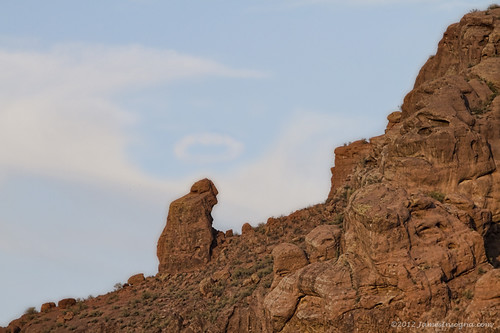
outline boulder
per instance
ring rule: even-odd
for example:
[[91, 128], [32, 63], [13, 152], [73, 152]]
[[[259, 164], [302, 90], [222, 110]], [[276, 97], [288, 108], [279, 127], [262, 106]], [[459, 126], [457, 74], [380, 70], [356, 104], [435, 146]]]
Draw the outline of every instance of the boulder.
[[323, 261], [333, 259], [339, 256], [340, 247], [341, 229], [335, 225], [321, 225], [312, 230], [305, 238], [306, 248], [310, 262]]
[[207, 277], [200, 281], [199, 286], [200, 293], [204, 296], [210, 296], [212, 293], [213, 288], [214, 284], [215, 281], [210, 277]]
[[212, 274], [212, 278], [216, 281], [223, 281], [228, 280], [231, 276], [229, 269], [225, 268], [224, 269], [217, 271]]
[[56, 308], [56, 304], [53, 302], [48, 302], [41, 305], [41, 312], [47, 312], [51, 310], [52, 309]]
[[308, 264], [308, 261], [305, 254], [303, 250], [296, 245], [289, 243], [281, 243], [274, 248], [272, 252], [273, 260], [273, 269], [274, 275], [273, 286], [277, 284], [284, 277], [304, 266]]
[[500, 269], [492, 269], [479, 278], [475, 286], [473, 293], [473, 299], [467, 309], [467, 312], [474, 313], [478, 313], [486, 309], [490, 311], [494, 309], [500, 310]]
[[145, 281], [145, 278], [143, 273], [138, 273], [140, 274], [136, 274], [128, 278], [127, 282], [130, 285], [136, 285], [141, 283]]
[[254, 234], [254, 230], [252, 226], [248, 223], [244, 223], [242, 227], [242, 236], [248, 236]]
[[76, 304], [76, 300], [73, 298], [67, 298], [60, 300], [58, 303], [58, 308], [61, 309], [67, 309]]
[[200, 268], [207, 264], [211, 258], [211, 253], [215, 242], [216, 232], [212, 227], [212, 223], [213, 219], [211, 215], [212, 208], [217, 202], [216, 196], [218, 192], [211, 180], [204, 179], [195, 183], [191, 188], [190, 193], [176, 200], [170, 204], [166, 225], [159, 239], [157, 247], [157, 254], [159, 261], [159, 265], [158, 269], [160, 274], [167, 273], [189, 272]]

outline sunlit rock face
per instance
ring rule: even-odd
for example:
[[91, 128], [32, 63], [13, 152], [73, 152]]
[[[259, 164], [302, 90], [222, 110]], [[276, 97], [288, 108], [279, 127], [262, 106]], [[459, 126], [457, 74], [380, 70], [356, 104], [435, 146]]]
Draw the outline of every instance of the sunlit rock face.
[[216, 233], [212, 226], [212, 220], [211, 212], [213, 207], [217, 202], [216, 197], [218, 193], [216, 188], [212, 182], [206, 178], [195, 183], [191, 188], [190, 193], [172, 202], [169, 209], [166, 225], [159, 239], [157, 247], [157, 254], [159, 261], [159, 265], [158, 269], [159, 273], [174, 273], [192, 271], [204, 266], [210, 261], [212, 248], [214, 243]]

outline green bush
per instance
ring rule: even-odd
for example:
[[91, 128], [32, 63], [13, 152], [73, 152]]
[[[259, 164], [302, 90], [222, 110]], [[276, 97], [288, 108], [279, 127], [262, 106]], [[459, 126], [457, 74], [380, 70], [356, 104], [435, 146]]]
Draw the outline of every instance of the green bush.
[[444, 200], [445, 196], [446, 195], [442, 193], [437, 191], [432, 191], [428, 193], [428, 196], [442, 203]]
[[39, 313], [38, 312], [35, 307], [30, 307], [25, 310], [25, 314], [31, 315], [35, 314]]
[[473, 292], [470, 290], [465, 290], [463, 293], [463, 295], [466, 299], [471, 300], [473, 297]]

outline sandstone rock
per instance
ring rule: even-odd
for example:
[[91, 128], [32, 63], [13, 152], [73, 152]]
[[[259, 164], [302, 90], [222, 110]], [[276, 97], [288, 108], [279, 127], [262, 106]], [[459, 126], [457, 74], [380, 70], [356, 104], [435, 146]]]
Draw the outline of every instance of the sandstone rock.
[[63, 314], [59, 314], [57, 317], [56, 322], [58, 324], [64, 324], [65, 321], [64, 316]]
[[[499, 47], [499, 26], [497, 17], [500, 9], [493, 9], [488, 12], [480, 12], [468, 14], [458, 23], [450, 26], [439, 44], [436, 56], [430, 58], [421, 70], [416, 80], [414, 89], [405, 97], [401, 122], [393, 132], [394, 143], [386, 148], [384, 165], [385, 177], [402, 182], [408, 177], [407, 186], [432, 187], [444, 193], [458, 192], [470, 196], [476, 206], [491, 210], [493, 222], [500, 222], [500, 175], [496, 167], [500, 158], [500, 100], [497, 96], [500, 85], [500, 60], [493, 51]], [[410, 169], [418, 171], [413, 174], [409, 173]], [[394, 173], [393, 168], [399, 169]]]
[[387, 120], [391, 123], [395, 124], [400, 122], [402, 116], [401, 111], [394, 111], [387, 116]]
[[70, 311], [69, 311], [65, 313], [63, 317], [64, 321], [69, 321], [73, 319], [74, 317], [74, 313]]
[[47, 312], [51, 310], [52, 309], [56, 308], [56, 304], [53, 302], [47, 302], [49, 303], [45, 303], [41, 305], [41, 312]]
[[246, 236], [251, 235], [254, 233], [254, 229], [253, 228], [249, 223], [244, 223], [242, 227], [242, 236]]
[[171, 203], [167, 219], [166, 226], [162, 233], [158, 242], [157, 253], [159, 260], [159, 273], [171, 273], [192, 271], [204, 266], [210, 260], [215, 238], [215, 229], [212, 228], [212, 221], [211, 212], [213, 207], [217, 202], [216, 195], [218, 194], [217, 190], [211, 181], [206, 178], [195, 183], [192, 187], [190, 193]]
[[127, 282], [130, 285], [137, 285], [145, 281], [145, 278], [143, 273], [138, 273], [140, 274], [136, 274], [128, 278]]
[[260, 282], [260, 278], [257, 273], [253, 273], [250, 278], [251, 278], [252, 282], [255, 284], [259, 283]]
[[401, 111], [396, 111], [394, 112], [393, 112], [387, 116], [388, 124], [386, 130], [386, 131], [391, 129], [396, 124], [400, 122], [402, 117]]
[[224, 232], [220, 231], [215, 231], [216, 235], [215, 243], [218, 245], [221, 245], [225, 243], [226, 241], [226, 236]]
[[500, 224], [495, 222], [490, 228], [484, 237], [485, 241], [485, 246], [486, 252], [491, 264], [496, 268], [500, 268]]
[[242, 284], [244, 285], [242, 286], [247, 286], [249, 285], [256, 284], [260, 281], [260, 277], [255, 273], [253, 273], [250, 277], [244, 280]]
[[0, 332], [3, 333], [20, 333], [21, 331], [21, 327], [15, 324], [10, 323], [8, 327], [6, 328], [0, 328]]
[[296, 245], [289, 243], [282, 243], [275, 247], [272, 252], [273, 260], [273, 270], [274, 274], [273, 287], [285, 276], [308, 264], [308, 261], [305, 254], [303, 250]]
[[225, 234], [226, 236], [226, 238], [233, 237], [233, 231], [234, 230], [231, 229], [227, 230]]
[[474, 291], [473, 299], [471, 303], [466, 310], [469, 312], [478, 312], [484, 309], [490, 309], [488, 310], [496, 309], [500, 310], [500, 269], [493, 269], [488, 272], [479, 278], [475, 286]]
[[344, 185], [353, 171], [356, 165], [357, 165], [363, 161], [363, 159], [367, 158], [372, 148], [371, 144], [364, 140], [359, 140], [348, 145], [339, 147], [335, 149], [335, 165], [331, 170], [332, 174], [331, 183], [331, 190], [329, 196], [331, 199], [334, 195], [336, 190]]
[[210, 277], [206, 277], [208, 278], [205, 278], [200, 282], [199, 287], [200, 293], [204, 296], [209, 296], [212, 292], [212, 291], [214, 284], [214, 280]]
[[431, 57], [421, 69], [415, 83], [415, 88], [428, 81], [430, 81], [445, 75], [452, 75], [460, 73], [470, 67], [478, 64], [488, 56], [496, 56], [493, 54], [488, 54], [488, 50], [495, 49], [498, 45], [498, 38], [492, 38], [491, 34], [497, 25], [494, 19], [493, 15], [485, 15], [485, 12], [479, 12], [466, 15], [460, 22], [449, 26], [438, 46], [438, 50], [435, 56]]
[[231, 275], [228, 269], [226, 267], [225, 269], [212, 273], [212, 278], [216, 281], [223, 281], [229, 279]]
[[[344, 330], [346, 322], [342, 314], [349, 313], [364, 320], [354, 322], [352, 327], [365, 327], [360, 322], [377, 322], [411, 313], [434, 318], [444, 318], [451, 302], [449, 292], [459, 292], [458, 287], [452, 283], [468, 275], [480, 264], [486, 264], [483, 240], [477, 231], [470, 228], [454, 215], [449, 213], [443, 204], [425, 198], [422, 194], [410, 196], [405, 189], [385, 183], [364, 186], [352, 194], [345, 218], [345, 248], [337, 260], [309, 264], [282, 278], [266, 296], [264, 303], [272, 321], [274, 330], [286, 332], [296, 330], [306, 317], [319, 318], [323, 315], [322, 327], [336, 327], [340, 331]], [[394, 301], [404, 300], [404, 305]], [[367, 311], [376, 307], [378, 311]]]
[[339, 257], [341, 230], [337, 225], [321, 225], [312, 230], [309, 234], [306, 235], [305, 240], [310, 262], [323, 261]]
[[76, 300], [73, 298], [65, 298], [67, 299], [63, 299], [58, 302], [58, 308], [61, 309], [67, 309], [76, 304]]

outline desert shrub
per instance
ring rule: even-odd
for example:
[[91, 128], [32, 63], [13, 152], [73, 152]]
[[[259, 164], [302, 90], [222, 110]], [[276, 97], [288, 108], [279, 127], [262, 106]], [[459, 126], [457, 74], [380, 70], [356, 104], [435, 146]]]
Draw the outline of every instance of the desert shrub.
[[243, 268], [239, 267], [235, 269], [232, 275], [233, 277], [237, 279], [246, 277], [251, 275], [254, 271], [253, 267], [251, 268]]
[[488, 7], [488, 11], [489, 10], [500, 8], [500, 5], [496, 4], [492, 4]]
[[35, 307], [30, 307], [25, 310], [25, 314], [32, 315], [37, 314], [38, 312]]
[[263, 282], [263, 287], [267, 289], [269, 289], [270, 288], [272, 284], [272, 280], [267, 280]]
[[477, 107], [471, 107], [470, 110], [471, 114], [476, 115], [480, 115], [486, 112], [487, 110], [487, 108], [485, 106], [481, 105]]
[[244, 289], [242, 293], [240, 295], [241, 298], [244, 298], [249, 296], [252, 295], [253, 291], [253, 288], [248, 288]]
[[428, 196], [442, 203], [444, 200], [445, 196], [446, 195], [442, 193], [437, 191], [432, 191], [428, 193]]
[[468, 289], [464, 291], [463, 294], [464, 297], [469, 300], [473, 298], [473, 292], [470, 290]]
[[102, 315], [103, 313], [104, 312], [100, 311], [97, 310], [92, 312], [87, 316], [92, 317], [98, 317]]
[[272, 265], [267, 267], [266, 267], [258, 271], [257, 273], [260, 279], [267, 275], [273, 272], [273, 268]]
[[486, 81], [486, 83], [488, 87], [492, 92], [492, 96], [490, 96], [490, 102], [496, 97], [497, 97], [499, 93], [498, 90], [493, 82], [489, 81]]
[[332, 224], [337, 225], [342, 224], [344, 220], [344, 214], [340, 213], [341, 214], [337, 214], [334, 219], [333, 218]]

